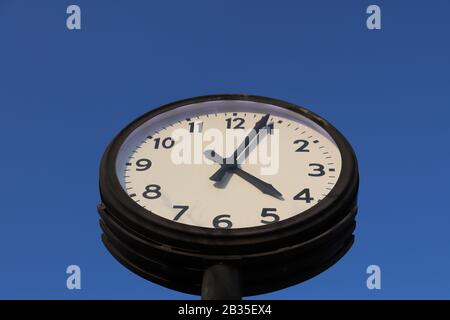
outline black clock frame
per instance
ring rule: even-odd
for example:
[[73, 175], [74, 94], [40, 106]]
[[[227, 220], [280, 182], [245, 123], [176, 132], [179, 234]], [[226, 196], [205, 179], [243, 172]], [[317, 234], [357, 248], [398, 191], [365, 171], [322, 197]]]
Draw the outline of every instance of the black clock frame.
[[[351, 146], [342, 134], [323, 118], [304, 108], [288, 102], [270, 98], [250, 95], [232, 94], [223, 94], [191, 98], [168, 104], [148, 112], [131, 123], [118, 134], [107, 148], [102, 158], [100, 168], [100, 187], [101, 203], [98, 207], [103, 242], [114, 257], [132, 271], [147, 279], [173, 289], [194, 294], [201, 294], [203, 275], [207, 269], [214, 265], [223, 264], [231, 266], [240, 272], [242, 283], [242, 295], [251, 295], [268, 292], [286, 287], [317, 275], [339, 260], [352, 245], [357, 207], [357, 196], [359, 180], [357, 161]], [[159, 114], [190, 104], [218, 100], [245, 100], [275, 105], [299, 113], [319, 125], [332, 137], [340, 151], [342, 159], [342, 170], [336, 184], [328, 195], [318, 204], [298, 215], [273, 224], [255, 227], [235, 229], [216, 229], [200, 227], [177, 223], [154, 214], [135, 203], [122, 188], [116, 174], [116, 159], [121, 146], [129, 134], [144, 123]]]

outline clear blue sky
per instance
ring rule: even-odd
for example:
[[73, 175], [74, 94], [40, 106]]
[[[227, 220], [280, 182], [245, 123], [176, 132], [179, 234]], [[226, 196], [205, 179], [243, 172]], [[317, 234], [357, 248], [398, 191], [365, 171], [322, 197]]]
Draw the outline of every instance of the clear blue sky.
[[[62, 0], [38, 1], [0, 0], [0, 135], [2, 174], [0, 189], [0, 298], [129, 298], [150, 299], [196, 298], [160, 287], [135, 276], [116, 262], [102, 245], [95, 206], [98, 202], [98, 163], [107, 143], [125, 124], [151, 108], [182, 98], [213, 93], [248, 93], [278, 98], [304, 105], [325, 117], [344, 133], [355, 148], [360, 164], [361, 183], [359, 201], [360, 207], [355, 245], [343, 259], [328, 271], [305, 283], [260, 297], [278, 299], [339, 298], [450, 298], [450, 211], [448, 207], [450, 150], [450, 2], [446, 0], [424, 1], [237, 1], [233, 0], [147, 1]], [[377, 263], [382, 268], [382, 291], [370, 291], [365, 287], [366, 266]], [[67, 6], [73, 3], [80, 5], [82, 12], [82, 31], [67, 31], [65, 22]], [[368, 31], [365, 25], [366, 7], [377, 3], [382, 9], [382, 31]], [[67, 291], [65, 269], [71, 263], [82, 268], [82, 291]]]

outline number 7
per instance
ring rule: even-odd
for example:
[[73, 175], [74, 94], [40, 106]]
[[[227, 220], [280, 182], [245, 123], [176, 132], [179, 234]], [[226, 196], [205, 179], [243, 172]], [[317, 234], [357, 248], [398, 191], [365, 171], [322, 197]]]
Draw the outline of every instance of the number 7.
[[181, 211], [177, 214], [173, 220], [176, 221], [178, 221], [183, 214], [189, 209], [189, 206], [178, 205], [174, 205], [173, 208], [176, 209], [181, 209]]

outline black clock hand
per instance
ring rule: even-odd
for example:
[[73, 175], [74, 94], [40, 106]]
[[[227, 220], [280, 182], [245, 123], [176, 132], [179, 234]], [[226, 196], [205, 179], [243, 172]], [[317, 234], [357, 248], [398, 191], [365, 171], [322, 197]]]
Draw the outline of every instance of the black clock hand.
[[[227, 169], [231, 172], [235, 173], [242, 178], [257, 188], [263, 193], [274, 197], [281, 200], [284, 200], [282, 194], [272, 185], [264, 181], [236, 166], [236, 167], [232, 169]], [[222, 168], [227, 165], [222, 163], [224, 163], [224, 159], [218, 155], [218, 154], [211, 150], [205, 151], [205, 156], [209, 159], [217, 163], [221, 164]]]
[[[209, 179], [217, 182], [222, 180], [226, 172], [237, 167], [237, 160], [239, 156], [242, 152], [246, 152], [246, 150], [253, 139], [258, 136], [260, 130], [267, 126], [268, 121], [271, 114], [266, 114], [256, 123], [254, 127], [241, 143], [238, 147], [234, 152], [232, 156], [228, 158], [224, 165], [219, 168]], [[230, 164], [230, 160], [232, 161]]]
[[272, 185], [263, 181], [260, 179], [252, 175], [238, 167], [238, 168], [232, 170], [236, 172], [236, 174], [257, 188], [262, 192], [265, 194], [272, 196], [280, 200], [284, 200], [284, 199], [281, 193]]

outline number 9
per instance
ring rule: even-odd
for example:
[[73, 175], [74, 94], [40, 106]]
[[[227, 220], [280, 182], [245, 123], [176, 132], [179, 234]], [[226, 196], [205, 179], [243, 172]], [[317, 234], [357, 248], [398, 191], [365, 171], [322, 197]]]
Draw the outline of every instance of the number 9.
[[152, 164], [152, 162], [148, 159], [140, 159], [136, 161], [136, 171], [144, 171], [150, 168]]

